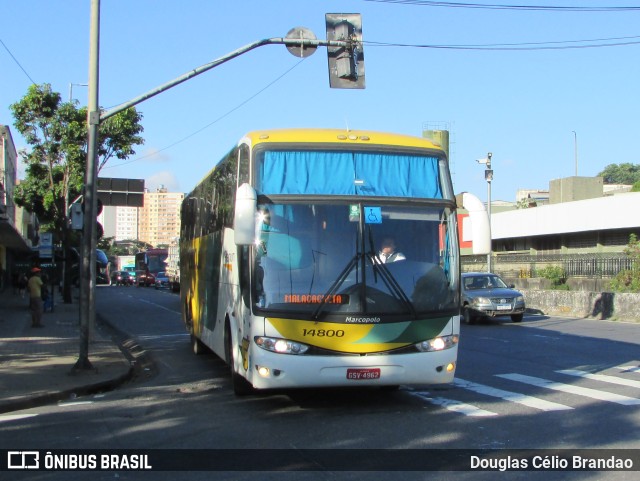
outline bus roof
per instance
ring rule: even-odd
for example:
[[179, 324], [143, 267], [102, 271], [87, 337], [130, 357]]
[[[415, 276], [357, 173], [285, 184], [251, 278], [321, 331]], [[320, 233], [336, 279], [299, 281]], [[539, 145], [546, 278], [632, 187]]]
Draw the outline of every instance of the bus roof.
[[441, 145], [425, 138], [399, 134], [360, 130], [320, 129], [276, 129], [274, 130], [263, 130], [250, 132], [241, 140], [253, 146], [263, 143], [317, 143], [352, 144], [395, 146], [402, 146], [427, 149], [444, 150]]

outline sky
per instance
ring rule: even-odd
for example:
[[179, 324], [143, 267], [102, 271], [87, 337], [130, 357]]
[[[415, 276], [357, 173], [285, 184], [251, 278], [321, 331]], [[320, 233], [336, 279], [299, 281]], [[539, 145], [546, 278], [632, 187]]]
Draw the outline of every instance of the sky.
[[[246, 132], [257, 129], [303, 127], [365, 129], [421, 136], [424, 128], [449, 129], [451, 141], [450, 161], [455, 192], [473, 192], [484, 201], [488, 196], [483, 166], [476, 162], [492, 152], [492, 200], [515, 201], [517, 189], [548, 189], [550, 180], [574, 175], [595, 176], [611, 163], [639, 163], [637, 134], [640, 130], [640, 5], [630, 0], [464, 0], [458, 3], [411, 0], [236, 0], [232, 2], [208, 0], [102, 0], [100, 12], [100, 66], [99, 105], [108, 110], [246, 45], [262, 39], [285, 36], [293, 27], [307, 27], [320, 39], [326, 39], [325, 13], [361, 13], [367, 86], [364, 90], [330, 89], [325, 47], [304, 59], [294, 57], [283, 45], [262, 46], [139, 104], [145, 141], [127, 161], [111, 159], [100, 173], [101, 177], [141, 178], [152, 191], [164, 184], [171, 192], [189, 192]], [[29, 148], [15, 129], [9, 105], [22, 99], [31, 83], [50, 83], [66, 102], [71, 94], [82, 105], [87, 105], [89, 60], [90, 0], [0, 0], [3, 22], [0, 31], [0, 124], [9, 125], [17, 148]], [[512, 5], [523, 7], [537, 5], [551, 8], [494, 8]]]

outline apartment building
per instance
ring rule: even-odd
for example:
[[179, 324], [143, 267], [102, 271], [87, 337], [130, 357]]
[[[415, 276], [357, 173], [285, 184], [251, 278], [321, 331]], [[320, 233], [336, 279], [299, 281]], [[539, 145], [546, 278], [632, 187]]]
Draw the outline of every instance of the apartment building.
[[184, 197], [184, 193], [169, 192], [163, 185], [154, 192], [146, 191], [144, 195], [144, 207], [139, 208], [135, 207], [113, 206], [105, 207], [99, 219], [103, 224], [105, 237], [114, 237], [116, 241], [137, 239], [155, 246], [170, 245], [179, 237], [180, 227], [180, 210], [182, 201]]
[[154, 246], [169, 245], [179, 236], [180, 228], [180, 210], [182, 201], [184, 198], [184, 193], [170, 193], [163, 185], [154, 192], [145, 192], [144, 197], [144, 207], [139, 209], [138, 230], [138, 240], [146, 242]]

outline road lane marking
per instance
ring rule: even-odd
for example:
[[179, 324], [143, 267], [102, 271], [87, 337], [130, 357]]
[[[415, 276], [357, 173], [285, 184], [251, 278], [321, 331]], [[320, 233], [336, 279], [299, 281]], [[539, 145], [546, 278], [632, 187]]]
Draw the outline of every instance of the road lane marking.
[[59, 408], [60, 407], [71, 407], [75, 406], [92, 404], [95, 402], [91, 401], [68, 401], [64, 402], [62, 401], [57, 404]]
[[599, 374], [595, 374], [584, 371], [578, 370], [560, 370], [556, 372], [573, 376], [595, 380], [608, 383], [631, 387], [638, 388], [640, 389], [640, 381], [625, 379], [607, 375]]
[[440, 406], [450, 411], [473, 417], [482, 417], [497, 416], [497, 413], [481, 409], [475, 406], [450, 399], [439, 397], [430, 397], [428, 392], [424, 392], [412, 391], [411, 394], [420, 398], [432, 404]]
[[582, 396], [594, 399], [625, 405], [640, 405], [640, 399], [629, 397], [588, 388], [581, 387], [552, 381], [545, 379], [513, 373], [508, 374], [501, 374], [495, 375], [498, 377], [540, 387]]
[[149, 304], [161, 309], [168, 311], [172, 313], [179, 314], [181, 315], [181, 313], [182, 312], [173, 310], [159, 304], [144, 299], [138, 298], [137, 301]]
[[548, 401], [538, 398], [518, 393], [495, 388], [457, 378], [453, 382], [456, 386], [484, 395], [503, 399], [507, 401], [516, 403], [544, 411], [549, 411], [570, 410], [574, 408], [561, 404]]
[[38, 415], [39, 414], [19, 414], [15, 415], [0, 415], [0, 422], [5, 422], [24, 419], [34, 417]]
[[191, 335], [187, 332], [183, 333], [168, 334], [158, 335], [145, 335], [137, 336], [138, 339], [152, 339], [173, 338], [181, 338], [188, 337]]

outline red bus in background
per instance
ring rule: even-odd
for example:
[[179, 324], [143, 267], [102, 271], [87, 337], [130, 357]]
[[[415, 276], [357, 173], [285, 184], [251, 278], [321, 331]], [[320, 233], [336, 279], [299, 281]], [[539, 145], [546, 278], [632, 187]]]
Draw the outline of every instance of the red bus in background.
[[135, 259], [136, 281], [138, 287], [143, 286], [153, 286], [155, 283], [155, 275], [160, 272], [166, 271], [168, 253], [168, 249], [164, 248], [159, 248], [155, 249], [150, 249], [146, 251], [135, 254]]

